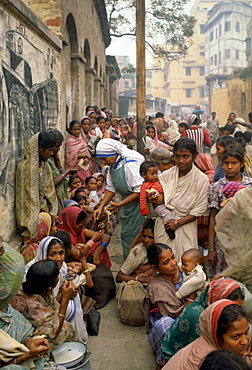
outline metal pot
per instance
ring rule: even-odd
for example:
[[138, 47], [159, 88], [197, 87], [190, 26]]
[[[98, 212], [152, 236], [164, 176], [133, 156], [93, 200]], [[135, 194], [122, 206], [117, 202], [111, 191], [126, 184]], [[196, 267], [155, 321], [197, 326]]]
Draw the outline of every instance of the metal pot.
[[[53, 354], [54, 359], [56, 363], [65, 367], [69, 369], [73, 369], [76, 365], [80, 364], [83, 360], [87, 351], [86, 348], [85, 344], [84, 344], [80, 342], [66, 342], [62, 344], [57, 348], [57, 349], [52, 352]], [[87, 360], [88, 362], [88, 357]]]

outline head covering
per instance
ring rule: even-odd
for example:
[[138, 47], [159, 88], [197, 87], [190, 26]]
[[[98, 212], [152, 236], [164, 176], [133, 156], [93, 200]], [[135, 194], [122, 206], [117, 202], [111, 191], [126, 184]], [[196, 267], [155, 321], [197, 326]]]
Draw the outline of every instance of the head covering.
[[[54, 239], [58, 240], [60, 244], [64, 244], [63, 243], [59, 238], [53, 236], [49, 236], [49, 237], [44, 238], [40, 243], [38, 248], [36, 257], [26, 265], [25, 266], [25, 277], [27, 273], [27, 272], [32, 265], [37, 262], [42, 260], [47, 259], [48, 249], [50, 242]], [[65, 262], [63, 262], [63, 264], [59, 272], [59, 277], [60, 277], [59, 281], [57, 285], [54, 289], [55, 296], [58, 292], [59, 288], [66, 277], [67, 275], [67, 266]]]
[[219, 278], [221, 279], [214, 280], [210, 282], [210, 285], [208, 295], [208, 305], [209, 305], [221, 299], [225, 299], [236, 289], [241, 287], [234, 281], [235, 280], [229, 279]]
[[104, 165], [106, 166], [102, 167], [101, 171], [104, 176], [106, 171], [106, 170], [110, 168], [109, 167], [108, 165]]
[[161, 133], [166, 141], [169, 141], [169, 133], [166, 131], [162, 131]]
[[187, 119], [187, 123], [189, 126], [190, 127], [194, 124], [195, 120], [199, 118], [198, 117], [196, 114], [190, 114]]
[[224, 308], [235, 303], [229, 300], [224, 300], [224, 299], [211, 304], [200, 316], [200, 322], [201, 336], [193, 342], [175, 354], [170, 360], [163, 368], [165, 370], [182, 370], [187, 369], [194, 370], [198, 370], [201, 363], [204, 358], [211, 352], [220, 348], [216, 335], [218, 321]]
[[[101, 189], [98, 190], [98, 188], [96, 191], [99, 196], [101, 194], [104, 193], [105, 189], [105, 182], [104, 180], [101, 188]], [[97, 172], [99, 173], [93, 173], [95, 174], [91, 175], [97, 179], [99, 176], [103, 176], [104, 179], [104, 174], [102, 173]]]
[[[155, 133], [154, 139], [153, 139], [156, 146], [157, 147], [161, 147], [167, 149], [167, 150], [172, 149], [171, 146], [168, 145], [164, 143], [158, 139], [158, 131], [155, 125], [154, 127], [153, 125]], [[166, 136], [169, 136], [168, 132], [166, 132], [164, 133], [168, 135]]]
[[224, 185], [222, 189], [222, 193], [224, 194], [227, 199], [234, 196], [238, 190], [242, 189], [246, 187], [242, 184], [234, 181], [230, 181]]
[[243, 118], [239, 117], [235, 119], [234, 122], [235, 123], [245, 123], [245, 120]]
[[25, 266], [25, 272], [26, 274], [30, 266], [34, 264], [34, 263], [44, 259], [47, 259], [48, 247], [51, 241], [54, 239], [58, 240], [60, 243], [61, 245], [62, 243], [62, 242], [59, 238], [52, 236], [48, 236], [41, 240], [41, 241], [38, 248], [36, 257]]
[[96, 112], [94, 111], [91, 111], [87, 112], [87, 114], [88, 118], [92, 113], [96, 114]]
[[196, 166], [204, 173], [206, 174], [208, 178], [210, 183], [212, 183], [215, 172], [215, 170], [213, 160], [208, 154], [202, 153], [196, 157], [195, 162]]
[[17, 169], [16, 182], [16, 216], [19, 229], [23, 236], [26, 236], [33, 239], [35, 236], [40, 210], [42, 208], [49, 212], [56, 214], [58, 210], [58, 203], [53, 178], [51, 168], [48, 162], [41, 161], [41, 167], [40, 164], [38, 146], [38, 142], [39, 132], [29, 139], [26, 145], [24, 160], [20, 162]]
[[128, 149], [127, 146], [122, 144], [116, 140], [114, 140], [109, 138], [107, 139], [103, 139], [98, 142], [96, 149], [96, 156], [101, 158], [108, 157], [112, 157], [118, 155], [122, 156], [123, 157], [133, 159], [137, 161], [143, 162], [144, 161], [144, 157], [139, 153], [133, 150]]
[[[71, 199], [68, 199], [64, 201], [64, 208], [66, 208], [70, 207], [75, 206], [79, 207], [79, 205], [75, 200]], [[71, 196], [74, 196], [72, 193]], [[74, 190], [76, 190], [75, 188]]]
[[181, 135], [180, 134], [178, 130], [178, 126], [175, 120], [169, 120], [169, 124], [168, 122], [169, 127], [165, 130], [168, 132], [169, 136], [169, 142], [174, 143], [179, 139]]
[[91, 124], [91, 120], [87, 115], [81, 118], [81, 124], [84, 119], [88, 119]]
[[52, 225], [52, 217], [49, 213], [45, 212], [40, 212], [39, 215], [38, 224], [36, 229], [36, 233], [34, 237], [34, 238], [25, 237], [24, 240], [25, 244], [23, 245], [21, 249], [21, 253], [24, 259], [25, 263], [27, 263], [31, 261], [36, 255], [39, 243], [42, 239], [50, 235], [50, 233]]
[[106, 114], [104, 113], [106, 112], [100, 111], [100, 115], [105, 118], [107, 118]]
[[197, 297], [193, 303], [184, 308], [181, 314], [175, 321], [165, 335], [161, 348], [164, 358], [169, 359], [178, 352], [178, 350], [185, 347], [194, 340], [195, 340], [199, 337], [201, 333], [199, 329], [199, 318], [201, 313], [211, 304], [218, 300], [227, 298], [239, 285], [235, 283], [232, 279], [224, 279], [222, 278], [217, 280], [211, 281], [201, 294]]
[[83, 211], [81, 208], [77, 207], [67, 207], [69, 208], [65, 208], [61, 211], [59, 216], [62, 222], [62, 224], [57, 226], [59, 230], [67, 231], [70, 234], [72, 242], [75, 246], [78, 243], [85, 243], [85, 238], [83, 233], [82, 232], [78, 234], [76, 233], [75, 229], [76, 221], [78, 217], [79, 213]]
[[24, 273], [24, 263], [23, 258], [20, 253], [11, 248], [8, 244], [4, 242], [0, 242], [0, 243], [4, 248], [4, 253], [0, 257], [0, 310], [6, 307], [9, 302], [13, 299], [21, 285], [23, 279]]

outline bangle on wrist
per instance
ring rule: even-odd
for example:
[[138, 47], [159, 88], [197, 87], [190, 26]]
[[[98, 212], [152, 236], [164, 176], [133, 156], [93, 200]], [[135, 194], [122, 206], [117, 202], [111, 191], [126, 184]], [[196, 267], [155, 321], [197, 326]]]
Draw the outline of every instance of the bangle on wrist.
[[64, 315], [60, 313], [59, 312], [58, 316], [65, 318], [65, 315]]
[[178, 226], [178, 220], [175, 220], [175, 226]]
[[89, 268], [85, 270], [84, 273], [86, 273], [90, 272], [90, 269]]
[[209, 251], [215, 251], [215, 249], [214, 248], [210, 248], [210, 249], [207, 250]]
[[95, 243], [91, 238], [86, 244], [90, 246], [91, 249], [94, 245]]
[[105, 248], [103, 249], [107, 248], [107, 243], [103, 242], [101, 242], [100, 245], [101, 245]]
[[136, 276], [135, 281], [138, 281], [138, 276]]

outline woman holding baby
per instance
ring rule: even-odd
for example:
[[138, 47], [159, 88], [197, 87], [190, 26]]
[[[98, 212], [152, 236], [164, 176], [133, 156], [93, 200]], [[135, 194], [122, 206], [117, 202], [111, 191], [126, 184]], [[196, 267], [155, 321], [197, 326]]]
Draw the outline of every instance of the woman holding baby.
[[[159, 180], [163, 188], [164, 198], [164, 202], [167, 209], [174, 212], [175, 218], [166, 222], [165, 227], [162, 220], [159, 216], [155, 224], [155, 242], [169, 245], [172, 249], [179, 262], [182, 254], [187, 250], [193, 248], [198, 245], [197, 238], [197, 226], [196, 221], [198, 217], [208, 215], [208, 193], [209, 182], [207, 176], [203, 173], [194, 165], [194, 161], [197, 156], [197, 151], [195, 142], [191, 139], [187, 138], [181, 138], [174, 144], [174, 156], [175, 166], [165, 171], [159, 176]], [[171, 240], [165, 231], [165, 229], [171, 230], [175, 232], [175, 238]]]

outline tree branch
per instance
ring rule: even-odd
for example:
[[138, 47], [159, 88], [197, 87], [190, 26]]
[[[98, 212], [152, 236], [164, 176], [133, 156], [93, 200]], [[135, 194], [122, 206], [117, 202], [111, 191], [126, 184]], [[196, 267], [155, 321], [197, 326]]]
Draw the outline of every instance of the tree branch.
[[136, 36], [136, 33], [130, 33], [116, 34], [111, 33], [110, 36], [117, 37], [119, 38], [125, 36]]

